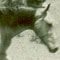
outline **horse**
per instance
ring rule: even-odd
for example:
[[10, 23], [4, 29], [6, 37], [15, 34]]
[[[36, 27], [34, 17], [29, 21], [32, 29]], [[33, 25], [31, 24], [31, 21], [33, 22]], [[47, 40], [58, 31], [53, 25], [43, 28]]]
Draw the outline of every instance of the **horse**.
[[1, 10], [0, 11], [0, 58], [1, 56], [0, 60], [4, 60], [4, 59], [8, 60], [6, 56], [7, 56], [6, 53], [6, 52], [9, 47], [11, 43], [11, 39], [15, 36], [23, 31], [27, 30], [25, 29], [30, 29], [34, 31], [39, 38], [40, 38], [43, 43], [44, 44], [45, 44], [50, 52], [55, 53], [58, 49], [59, 48], [55, 46], [55, 42], [53, 36], [52, 37], [53, 33], [52, 32], [50, 33], [48, 32], [52, 30], [53, 26], [52, 24], [47, 22], [47, 21], [44, 20], [44, 18], [46, 15], [45, 16], [46, 9], [45, 11], [43, 15], [44, 16], [39, 16], [35, 17], [36, 11], [36, 10], [32, 8], [28, 8], [24, 7], [23, 8], [21, 7], [18, 9], [17, 7], [15, 11], [14, 7], [13, 9], [8, 8]]

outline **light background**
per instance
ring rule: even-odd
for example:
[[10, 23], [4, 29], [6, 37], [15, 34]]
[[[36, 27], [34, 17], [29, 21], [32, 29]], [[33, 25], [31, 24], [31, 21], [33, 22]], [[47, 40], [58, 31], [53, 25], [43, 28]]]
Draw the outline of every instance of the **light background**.
[[[12, 41], [11, 45], [7, 51], [8, 55], [13, 59], [11, 60], [60, 60], [60, 14], [59, 16], [60, 12], [60, 0], [48, 0], [48, 2], [51, 2], [51, 6], [50, 11], [51, 14], [55, 20], [54, 22], [55, 24], [55, 31], [54, 29], [55, 33], [56, 38], [57, 37], [56, 41], [58, 45], [59, 43], [59, 50], [55, 53], [50, 53], [46, 47], [47, 46], [45, 46], [42, 44], [38, 44], [35, 42], [30, 42], [30, 41], [32, 38], [32, 36], [35, 36], [35, 33], [31, 30], [24, 31], [21, 35], [23, 35], [23, 37], [19, 37], [15, 36], [12, 40]], [[33, 39], [34, 39], [34, 38], [33, 37]]]

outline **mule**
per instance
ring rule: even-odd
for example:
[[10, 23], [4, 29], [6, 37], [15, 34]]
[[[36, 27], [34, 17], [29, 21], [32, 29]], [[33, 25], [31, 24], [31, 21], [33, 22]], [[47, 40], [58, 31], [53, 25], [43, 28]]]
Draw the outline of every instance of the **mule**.
[[0, 60], [6, 60], [4, 59], [8, 60], [6, 56], [6, 52], [11, 43], [11, 39], [16, 35], [27, 29], [32, 29], [41, 40], [47, 47], [48, 48], [50, 52], [55, 53], [58, 49], [59, 48], [55, 46], [55, 42], [53, 36], [52, 38], [52, 33], [49, 33], [49, 30], [50, 32], [52, 28], [52, 24], [50, 24], [46, 21], [42, 18], [44, 17], [37, 19], [36, 20], [35, 14], [36, 10], [31, 8], [27, 9], [29, 8], [20, 8], [20, 10], [16, 10], [18, 9], [14, 10], [16, 9], [5, 8], [7, 9], [2, 9], [4, 10], [0, 11], [0, 58], [1, 56]]

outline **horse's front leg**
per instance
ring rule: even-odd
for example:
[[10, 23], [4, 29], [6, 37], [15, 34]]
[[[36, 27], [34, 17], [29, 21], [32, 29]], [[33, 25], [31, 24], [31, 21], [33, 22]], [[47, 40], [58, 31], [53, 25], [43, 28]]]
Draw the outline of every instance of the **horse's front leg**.
[[0, 30], [0, 60], [9, 60], [9, 59], [6, 54], [6, 52], [11, 43], [11, 37], [12, 39], [11, 30], [7, 27], [1, 27]]

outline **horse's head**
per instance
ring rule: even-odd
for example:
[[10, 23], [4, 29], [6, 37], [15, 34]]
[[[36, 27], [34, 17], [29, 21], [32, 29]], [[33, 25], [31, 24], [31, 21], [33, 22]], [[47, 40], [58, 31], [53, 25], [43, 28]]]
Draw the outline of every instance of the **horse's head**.
[[58, 49], [56, 46], [55, 40], [53, 34], [52, 29], [53, 31], [52, 27], [53, 29], [53, 25], [52, 24], [47, 22], [48, 21], [42, 20], [37, 20], [35, 24], [35, 31], [36, 33], [44, 44], [46, 45], [49, 50], [49, 51], [53, 53], [57, 51]]

